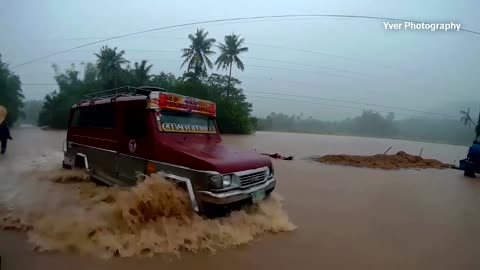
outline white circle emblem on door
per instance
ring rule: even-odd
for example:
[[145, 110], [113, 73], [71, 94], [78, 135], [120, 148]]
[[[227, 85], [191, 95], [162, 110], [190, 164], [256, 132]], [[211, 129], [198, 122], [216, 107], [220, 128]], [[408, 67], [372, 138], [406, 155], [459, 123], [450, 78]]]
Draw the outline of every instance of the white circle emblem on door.
[[136, 149], [137, 145], [135, 139], [131, 139], [129, 142], [129, 149], [131, 153], [134, 153]]

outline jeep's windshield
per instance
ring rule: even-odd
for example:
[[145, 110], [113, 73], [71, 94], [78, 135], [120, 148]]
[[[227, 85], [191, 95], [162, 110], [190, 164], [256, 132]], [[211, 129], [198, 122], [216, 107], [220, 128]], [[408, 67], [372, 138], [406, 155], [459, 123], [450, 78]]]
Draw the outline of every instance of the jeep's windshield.
[[158, 127], [161, 132], [178, 133], [187, 133], [210, 134], [216, 134], [217, 132], [214, 118], [203, 115], [180, 112], [168, 111], [161, 111], [158, 120]]

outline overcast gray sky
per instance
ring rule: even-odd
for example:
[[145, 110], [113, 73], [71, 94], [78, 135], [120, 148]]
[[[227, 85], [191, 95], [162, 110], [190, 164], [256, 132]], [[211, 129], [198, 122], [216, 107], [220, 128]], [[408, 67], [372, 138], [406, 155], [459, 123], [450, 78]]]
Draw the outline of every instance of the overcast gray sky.
[[[63, 69], [74, 63], [82, 70], [81, 62], [95, 61], [94, 53], [103, 45], [115, 46], [126, 51], [126, 58], [132, 62], [146, 59], [154, 65], [153, 73], [164, 71], [180, 75], [184, 70], [180, 69], [180, 49], [188, 46], [187, 35], [199, 27], [205, 28], [211, 36], [222, 42], [224, 35], [234, 32], [245, 37], [249, 52], [243, 55], [245, 71], [234, 70], [233, 75], [241, 80], [246, 94], [254, 106], [254, 115], [263, 116], [273, 111], [309, 115], [321, 119], [339, 119], [356, 115], [366, 108], [399, 113], [431, 117], [435, 116], [420, 113], [301, 97], [309, 96], [445, 113], [457, 116], [459, 109], [469, 106], [478, 112], [480, 101], [479, 93], [480, 77], [480, 36], [463, 32], [391, 31], [384, 30], [383, 21], [375, 20], [331, 18], [296, 18], [208, 24], [149, 33], [94, 45], [16, 68], [15, 72], [20, 76], [23, 83], [54, 83], [52, 64], [56, 63]], [[399, 1], [371, 0], [322, 1], [318, 0], [234, 1], [207, 0], [201, 1], [153, 1], [31, 0], [0, 0], [0, 50], [3, 60], [12, 66], [43, 55], [112, 36], [159, 27], [205, 20], [248, 16], [294, 14], [345, 14], [392, 17], [429, 22], [454, 22], [462, 24], [462, 28], [480, 31], [480, 1], [403, 0]], [[56, 86], [24, 85], [23, 89], [27, 99], [41, 99]], [[300, 97], [292, 97], [287, 94], [295, 94]]]

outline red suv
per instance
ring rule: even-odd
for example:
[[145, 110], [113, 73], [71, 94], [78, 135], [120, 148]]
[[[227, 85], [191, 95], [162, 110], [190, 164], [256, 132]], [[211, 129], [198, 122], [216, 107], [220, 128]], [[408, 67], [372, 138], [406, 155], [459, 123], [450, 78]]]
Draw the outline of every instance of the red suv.
[[160, 173], [167, 179], [177, 182], [187, 189], [193, 208], [197, 211], [204, 212], [209, 206], [222, 205], [245, 201], [259, 202], [272, 192], [276, 184], [272, 164], [270, 159], [255, 152], [236, 149], [222, 144], [215, 119], [217, 106], [212, 102], [170, 93], [160, 88], [152, 87], [124, 87], [91, 94], [87, 99], [75, 105], [71, 108], [68, 132], [64, 148], [64, 157], [63, 166], [67, 168], [84, 168], [91, 177], [109, 185], [135, 185], [145, 175]]

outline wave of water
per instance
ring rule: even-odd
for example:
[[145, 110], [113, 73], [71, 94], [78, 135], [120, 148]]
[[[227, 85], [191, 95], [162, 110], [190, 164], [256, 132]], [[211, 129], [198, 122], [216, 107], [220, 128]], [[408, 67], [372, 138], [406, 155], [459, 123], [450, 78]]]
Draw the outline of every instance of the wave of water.
[[274, 193], [269, 199], [257, 205], [251, 206], [239, 211], [232, 212], [229, 216], [215, 219], [208, 219], [195, 213], [191, 208], [188, 196], [182, 189], [158, 176], [148, 177], [143, 182], [132, 188], [109, 187], [99, 186], [91, 182], [83, 172], [63, 170], [45, 170], [40, 166], [23, 179], [17, 179], [23, 183], [16, 185], [15, 196], [4, 197], [0, 204], [4, 206], [0, 226], [5, 229], [14, 229], [28, 231], [29, 241], [40, 251], [69, 251], [95, 255], [103, 257], [120, 256], [151, 255], [161, 253], [178, 254], [185, 251], [194, 252], [205, 250], [213, 251], [245, 244], [265, 233], [274, 233], [294, 230], [295, 228], [282, 206], [280, 196]]

